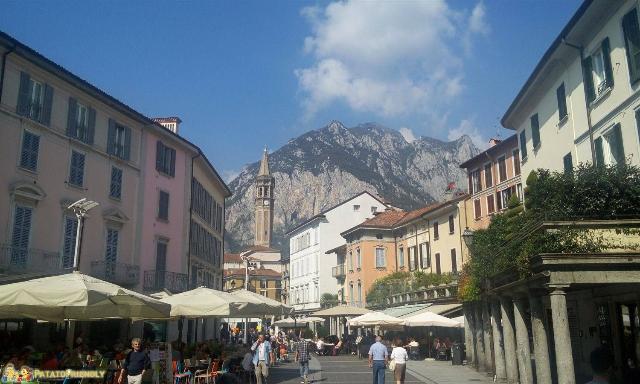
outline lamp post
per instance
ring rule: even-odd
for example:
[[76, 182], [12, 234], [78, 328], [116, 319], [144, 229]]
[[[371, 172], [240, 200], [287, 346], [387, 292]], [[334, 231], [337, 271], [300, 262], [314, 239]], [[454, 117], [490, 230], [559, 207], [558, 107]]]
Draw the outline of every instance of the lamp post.
[[77, 229], [75, 243], [74, 258], [73, 267], [73, 271], [78, 271], [79, 267], [80, 246], [81, 242], [80, 239], [82, 232], [82, 227], [85, 215], [91, 209], [99, 205], [99, 203], [83, 198], [66, 207], [67, 209], [72, 210], [76, 216], [78, 221], [77, 225]]
[[[245, 290], [249, 291], [248, 290], [249, 268], [249, 259], [250, 261], [249, 255], [253, 252], [251, 251], [246, 251], [240, 254], [240, 258], [244, 261], [245, 265]], [[248, 318], [244, 317], [244, 344], [247, 344], [248, 340]]]
[[[470, 256], [471, 255], [470, 248], [471, 244], [472, 246], [474, 235], [474, 231], [466, 227], [461, 236], [466, 246], [468, 255]], [[464, 264], [464, 260], [462, 260], [463, 265]]]

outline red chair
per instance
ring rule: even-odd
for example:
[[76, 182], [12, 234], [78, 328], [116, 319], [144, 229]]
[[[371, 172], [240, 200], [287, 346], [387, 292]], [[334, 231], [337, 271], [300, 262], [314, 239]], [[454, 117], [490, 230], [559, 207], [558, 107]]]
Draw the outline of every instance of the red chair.
[[178, 364], [178, 361], [174, 360], [173, 360], [172, 364], [173, 368], [173, 372], [174, 384], [190, 384], [191, 380], [191, 372], [187, 371], [185, 372], [183, 366], [182, 368], [182, 364]]
[[196, 371], [194, 375], [194, 379], [195, 383], [200, 383], [204, 380], [206, 384], [212, 383], [215, 384], [218, 374], [220, 370], [221, 360], [213, 360], [206, 370], [202, 370]]

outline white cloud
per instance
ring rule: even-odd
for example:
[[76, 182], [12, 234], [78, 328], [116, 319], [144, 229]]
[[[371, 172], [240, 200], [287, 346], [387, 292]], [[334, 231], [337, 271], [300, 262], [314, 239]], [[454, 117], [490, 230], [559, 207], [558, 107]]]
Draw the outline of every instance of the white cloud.
[[223, 179], [226, 183], [230, 183], [232, 181], [240, 174], [240, 171], [238, 170], [223, 170], [221, 175]]
[[488, 141], [480, 134], [479, 130], [475, 125], [472, 119], [463, 119], [457, 127], [453, 129], [449, 130], [448, 136], [448, 140], [455, 140], [459, 138], [463, 135], [469, 136], [473, 142], [479, 149], [483, 150], [488, 147]]
[[371, 113], [386, 117], [414, 115], [428, 116], [445, 114], [449, 106], [465, 90], [462, 51], [467, 52], [467, 41], [487, 31], [484, 6], [479, 2], [473, 10], [456, 11], [444, 0], [408, 2], [347, 1], [332, 2], [325, 7], [308, 7], [303, 9], [302, 14], [310, 23], [312, 32], [305, 40], [304, 46], [305, 52], [313, 57], [314, 61], [310, 66], [294, 71], [304, 96], [303, 104], [307, 118], [336, 101], [345, 103], [354, 111]]
[[416, 140], [416, 137], [411, 129], [406, 127], [403, 127], [399, 129], [399, 131], [404, 138], [408, 143], [411, 143]]

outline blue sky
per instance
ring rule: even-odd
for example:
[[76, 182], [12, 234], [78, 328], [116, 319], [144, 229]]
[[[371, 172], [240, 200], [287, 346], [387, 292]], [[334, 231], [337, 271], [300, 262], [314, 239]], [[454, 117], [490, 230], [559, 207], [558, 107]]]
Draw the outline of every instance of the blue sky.
[[581, 3], [577, 0], [515, 0], [391, 2], [215, 1], [112, 1], [3, 1], [0, 16], [0, 29], [150, 117], [177, 115], [183, 120], [180, 134], [200, 145], [219, 171], [228, 178], [248, 163], [258, 160], [264, 145], [273, 150], [308, 130], [320, 128], [336, 118], [348, 126], [374, 121], [402, 131], [406, 137], [431, 136], [447, 141], [467, 132], [479, 145], [495, 134], [508, 135], [498, 121], [554, 38]]

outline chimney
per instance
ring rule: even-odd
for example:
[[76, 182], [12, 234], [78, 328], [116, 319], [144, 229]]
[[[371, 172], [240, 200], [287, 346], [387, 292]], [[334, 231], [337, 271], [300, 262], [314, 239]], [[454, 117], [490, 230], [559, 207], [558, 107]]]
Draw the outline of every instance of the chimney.
[[153, 118], [152, 120], [157, 123], [163, 126], [171, 131], [176, 134], [178, 134], [179, 128], [179, 124], [183, 121], [178, 117], [163, 117], [159, 118]]
[[502, 140], [497, 138], [491, 138], [489, 141], [489, 147], [493, 147], [503, 141]]

